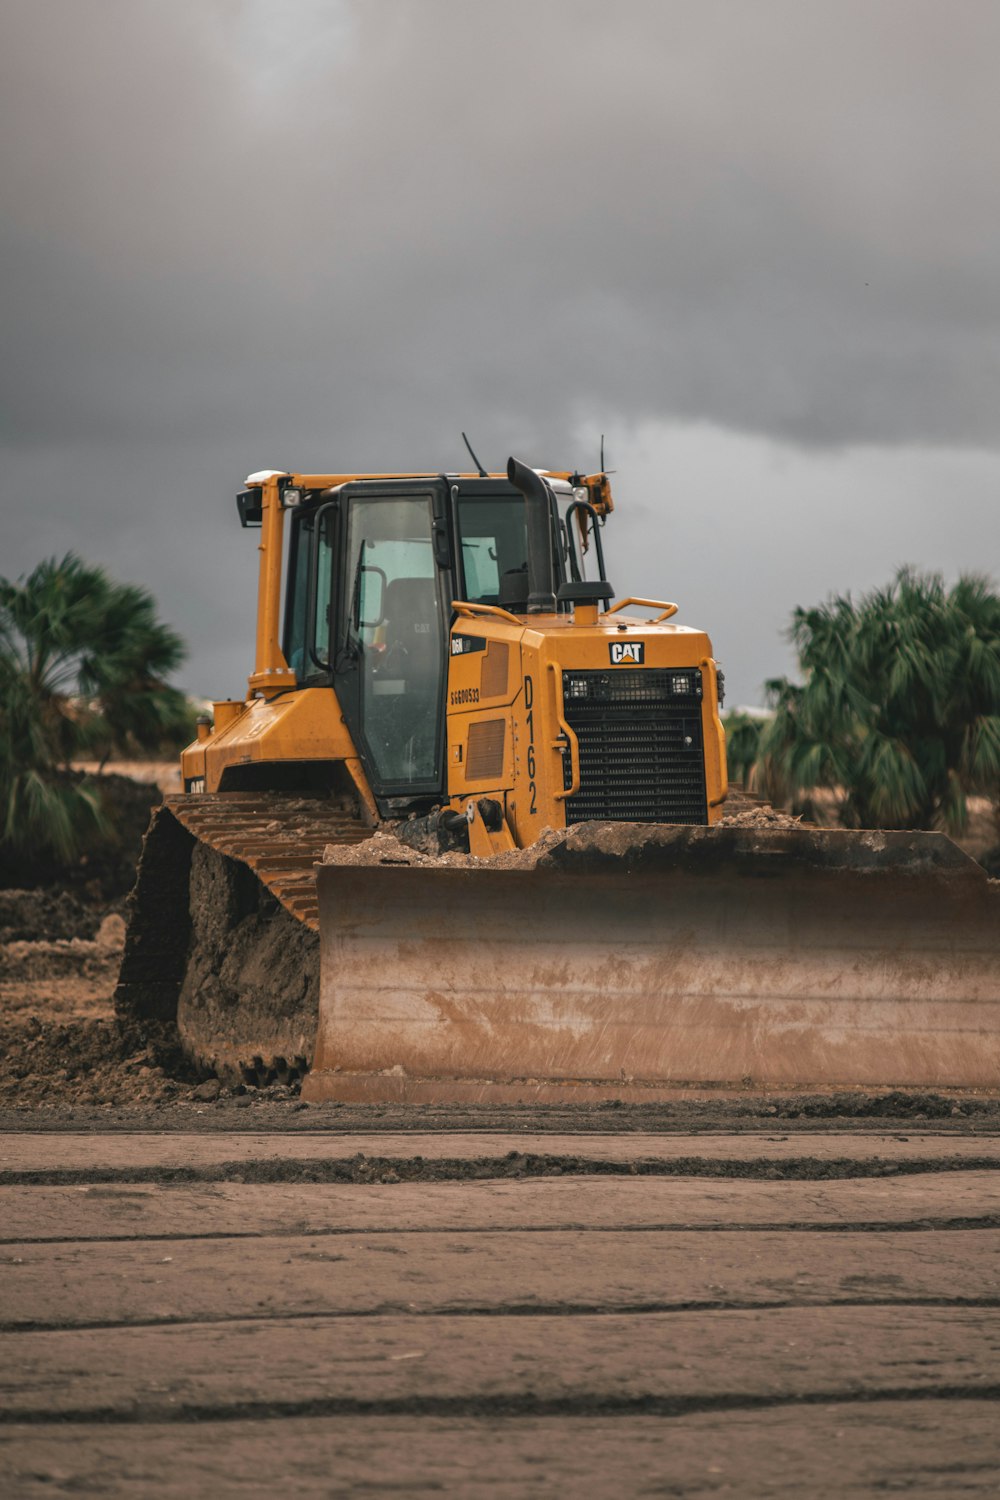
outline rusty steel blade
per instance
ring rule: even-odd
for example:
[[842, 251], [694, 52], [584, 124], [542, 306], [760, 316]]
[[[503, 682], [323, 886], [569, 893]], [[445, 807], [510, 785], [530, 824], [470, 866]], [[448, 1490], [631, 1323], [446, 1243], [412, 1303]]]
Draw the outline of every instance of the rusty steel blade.
[[321, 955], [320, 1017], [314, 1065], [303, 1090], [308, 1099], [433, 1101], [602, 1099], [653, 1100], [683, 1085], [995, 1086], [1000, 1078], [1000, 885], [942, 835], [741, 828], [715, 829], [581, 825], [529, 869], [323, 866], [319, 872]]

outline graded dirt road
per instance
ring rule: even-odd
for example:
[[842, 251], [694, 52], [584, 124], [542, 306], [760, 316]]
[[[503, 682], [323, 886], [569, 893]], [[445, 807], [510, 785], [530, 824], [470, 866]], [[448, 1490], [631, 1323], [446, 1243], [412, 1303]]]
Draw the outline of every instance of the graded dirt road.
[[994, 1121], [844, 1130], [767, 1127], [619, 1133], [484, 1129], [414, 1132], [370, 1116], [344, 1132], [316, 1110], [285, 1115], [293, 1133], [213, 1128], [236, 1112], [221, 1108], [164, 1133], [123, 1131], [31, 1129], [0, 1136], [0, 1470], [9, 1496], [371, 1495], [554, 1496], [745, 1496], [996, 1495], [1000, 1484], [1000, 1138]]

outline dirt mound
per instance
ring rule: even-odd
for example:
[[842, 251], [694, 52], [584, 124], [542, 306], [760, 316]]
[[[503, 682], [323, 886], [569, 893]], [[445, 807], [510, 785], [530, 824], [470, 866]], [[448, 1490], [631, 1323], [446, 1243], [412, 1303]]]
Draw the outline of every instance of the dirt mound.
[[94, 940], [105, 910], [85, 902], [69, 891], [58, 889], [8, 890], [0, 890], [0, 945], [74, 939]]
[[[74, 938], [49, 942], [13, 942], [0, 949], [0, 996], [8, 1010], [23, 1009], [25, 1004], [35, 1003], [29, 994], [31, 987], [39, 987], [43, 993], [46, 985], [54, 987], [51, 1002], [73, 1012], [80, 1004], [89, 1007], [91, 992], [102, 994], [114, 985], [121, 950], [100, 945], [95, 941]], [[75, 992], [62, 981], [77, 980]], [[58, 986], [59, 1000], [54, 998]]]
[[6, 1015], [0, 1022], [0, 1105], [7, 1107], [32, 1107], [49, 1100], [58, 1100], [60, 1105], [131, 1104], [175, 1098], [182, 1086], [167, 1077], [148, 1050], [131, 1045], [112, 1016], [85, 1020], [53, 1021], [32, 1013], [19, 1025]]
[[[329, 865], [362, 867], [399, 865], [420, 868], [460, 868], [483, 867], [491, 869], [531, 870], [553, 862], [563, 850], [571, 854], [583, 849], [600, 848], [603, 852], [623, 857], [651, 842], [675, 839], [682, 843], [687, 834], [707, 834], [709, 830], [689, 825], [658, 825], [609, 822], [578, 824], [565, 830], [544, 829], [538, 840], [528, 847], [481, 858], [459, 851], [431, 853], [425, 845], [416, 847], [408, 841], [406, 825], [401, 829], [402, 838], [393, 831], [381, 829], [364, 842], [351, 846], [327, 845], [322, 862]], [[719, 827], [750, 829], [802, 829], [801, 819], [763, 805], [746, 808], [720, 821]]]
[[435, 854], [414, 847], [389, 831], [379, 830], [369, 839], [355, 845], [327, 845], [323, 857], [323, 864], [350, 866], [401, 865], [420, 868], [443, 867], [466, 868], [480, 866], [494, 868], [531, 869], [556, 846], [563, 843], [567, 836], [565, 831], [544, 830], [538, 840], [528, 848], [511, 851], [484, 858], [453, 850]]
[[794, 828], [803, 826], [803, 818], [783, 812], [768, 805], [743, 808], [724, 815], [717, 826], [758, 828], [775, 827], [789, 827]]
[[[112, 1002], [125, 926], [119, 914], [88, 912], [75, 923], [94, 932], [89, 939], [74, 936], [35, 941], [21, 939], [0, 944], [0, 1106], [21, 1108], [57, 1101], [61, 1107], [149, 1102], [174, 1097], [179, 1086], [167, 1078], [142, 1039], [122, 1028], [113, 1015]], [[38, 898], [34, 903], [21, 903], [39, 920], [51, 909], [65, 928], [74, 926], [75, 905], [68, 896], [63, 903], [44, 893], [17, 893]]]

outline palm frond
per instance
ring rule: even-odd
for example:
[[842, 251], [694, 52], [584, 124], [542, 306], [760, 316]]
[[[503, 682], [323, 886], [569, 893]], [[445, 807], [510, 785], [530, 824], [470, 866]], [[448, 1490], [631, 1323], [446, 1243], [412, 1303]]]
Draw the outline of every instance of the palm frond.
[[855, 601], [849, 594], [832, 597], [822, 605], [794, 610], [788, 633], [796, 648], [802, 681], [776, 678], [766, 684], [767, 701], [775, 715], [761, 735], [754, 774], [793, 794], [821, 787], [838, 788], [845, 798], [846, 815], [861, 824], [903, 827], [963, 826], [966, 794], [975, 788], [996, 792], [1000, 775], [1000, 597], [988, 578], [964, 574], [949, 591], [940, 574], [923, 574], [909, 565], [899, 569], [891, 583]]

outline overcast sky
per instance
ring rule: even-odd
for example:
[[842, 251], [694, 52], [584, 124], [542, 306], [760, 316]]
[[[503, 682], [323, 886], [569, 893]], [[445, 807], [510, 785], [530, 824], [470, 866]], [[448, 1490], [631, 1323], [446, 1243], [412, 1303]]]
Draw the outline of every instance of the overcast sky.
[[791, 666], [781, 631], [795, 605], [886, 581], [897, 566], [1000, 572], [1000, 86], [1000, 4], [986, 0], [408, 0], [0, 0], [3, 312], [0, 573], [12, 577], [69, 548], [151, 588], [190, 646], [182, 684], [209, 697], [241, 693], [251, 667], [257, 536], [239, 530], [233, 496], [252, 469], [463, 468], [462, 428], [491, 469], [513, 452], [534, 466], [595, 468], [603, 430], [618, 504], [605, 535], [616, 590], [677, 599], [682, 622], [708, 628], [737, 703], [761, 702], [761, 681]]

